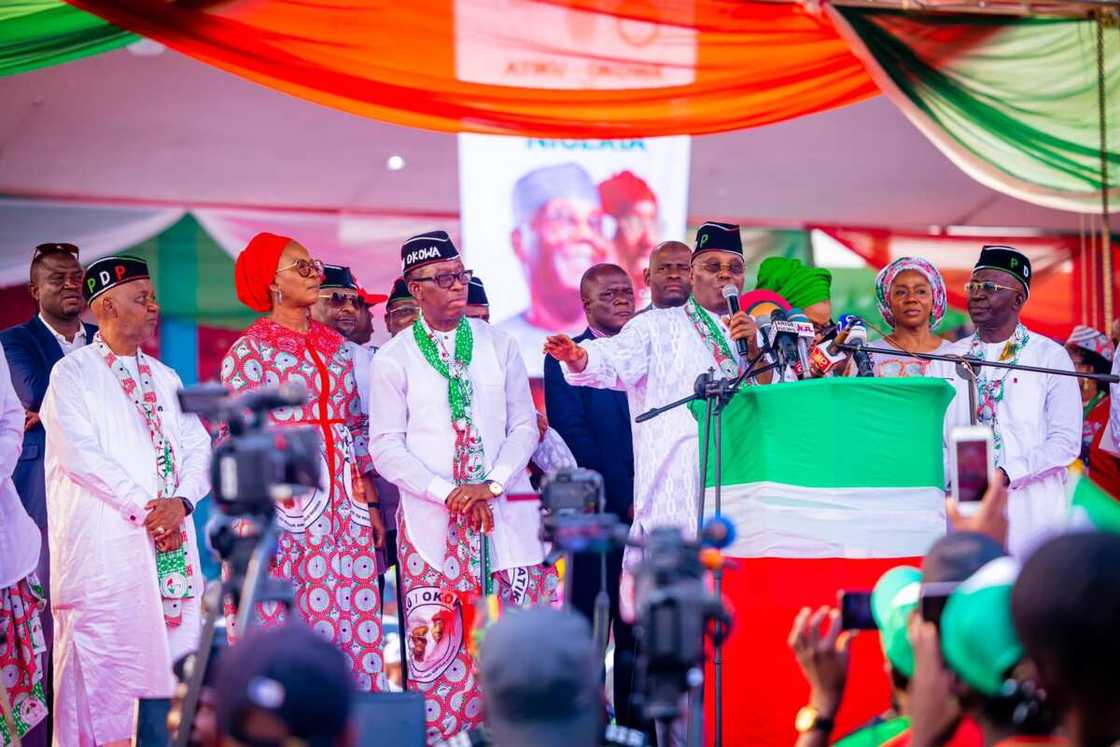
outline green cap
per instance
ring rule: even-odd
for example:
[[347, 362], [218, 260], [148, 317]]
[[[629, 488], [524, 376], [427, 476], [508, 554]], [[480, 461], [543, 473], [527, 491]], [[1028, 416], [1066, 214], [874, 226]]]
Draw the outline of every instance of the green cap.
[[888, 571], [878, 580], [871, 594], [872, 614], [878, 626], [884, 654], [892, 668], [908, 678], [913, 675], [914, 665], [913, 650], [908, 636], [909, 618], [919, 601], [921, 574], [920, 569], [910, 566], [898, 566]]
[[1018, 563], [1010, 557], [1001, 557], [986, 564], [957, 588], [948, 599], [940, 623], [942, 653], [949, 668], [968, 685], [984, 695], [993, 696], [1000, 693], [1006, 681], [1009, 670], [1022, 659], [1024, 652], [1013, 626], [1011, 612], [1011, 591], [1018, 573]]
[[1069, 521], [1071, 527], [1079, 529], [1092, 529], [1116, 533], [1120, 533], [1120, 502], [1104, 491], [1085, 475], [1081, 475], [1077, 480], [1073, 491]]

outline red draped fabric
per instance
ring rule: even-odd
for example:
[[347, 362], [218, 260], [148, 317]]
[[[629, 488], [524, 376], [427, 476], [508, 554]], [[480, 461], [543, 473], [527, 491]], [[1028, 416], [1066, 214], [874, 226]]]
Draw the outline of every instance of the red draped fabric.
[[772, 123], [855, 102], [877, 94], [876, 86], [824, 15], [811, 15], [798, 4], [709, 0], [657, 2], [646, 0], [559, 3], [546, 0], [350, 0], [237, 0], [230, 2], [167, 2], [163, 0], [70, 0], [72, 4], [202, 61], [272, 88], [324, 105], [392, 123], [436, 130], [500, 133], [547, 137], [598, 138], [711, 133]]

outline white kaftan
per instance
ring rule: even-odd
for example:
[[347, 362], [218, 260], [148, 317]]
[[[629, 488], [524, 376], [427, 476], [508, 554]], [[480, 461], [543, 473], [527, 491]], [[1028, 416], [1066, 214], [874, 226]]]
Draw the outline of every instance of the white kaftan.
[[[378, 474], [399, 487], [401, 504], [410, 539], [426, 563], [435, 568], [443, 568], [449, 514], [444, 502], [453, 489], [452, 468], [455, 441], [448, 398], [448, 381], [423, 357], [411, 328], [399, 334], [378, 350], [371, 363], [370, 396], [378, 404], [370, 414], [370, 453]], [[470, 318], [474, 344], [469, 373], [473, 389], [472, 418], [481, 435], [486, 476], [510, 488], [523, 483], [527, 463], [539, 443], [536, 414], [522, 357], [513, 339], [487, 323]], [[509, 501], [505, 495], [493, 501], [494, 527], [491, 537], [491, 571], [539, 565], [545, 557], [539, 537], [539, 503], [534, 501]], [[455, 333], [442, 334], [447, 351], [454, 350]]]
[[[690, 394], [697, 376], [713, 368], [719, 372], [717, 363], [682, 307], [649, 310], [632, 318], [617, 335], [581, 342], [589, 356], [586, 368], [578, 374], [561, 365], [565, 378], [571, 385], [620, 390], [626, 392], [632, 419], [652, 408], [668, 404]], [[682, 406], [640, 424], [632, 423], [635, 468], [634, 515], [632, 534], [639, 535], [652, 528], [663, 526], [678, 526], [689, 536], [696, 535], [698, 476], [698, 423], [686, 407]], [[719, 315], [712, 314], [733, 352], [737, 349]]]
[[[183, 601], [181, 625], [168, 629], [164, 620], [153, 543], [143, 525], [146, 503], [160, 494], [155, 451], [143, 418], [94, 345], [76, 350], [55, 364], [40, 413], [46, 432], [45, 468], [51, 568], [51, 601], [54, 618], [55, 744], [76, 747], [127, 739], [134, 734], [134, 698], [171, 696], [174, 684], [171, 667], [175, 659], [196, 648], [200, 631], [201, 573], [193, 521], [185, 520], [187, 559], [195, 574], [195, 596]], [[176, 396], [183, 383], [172, 369], [149, 357], [164, 433], [175, 453], [180, 485], [175, 493], [197, 504], [209, 491], [210, 438], [196, 416], [181, 413]]]
[[[1081, 447], [1083, 409], [1077, 379], [1065, 376], [988, 368], [977, 374], [996, 381], [1006, 374], [1003, 398], [996, 407], [996, 428], [1003, 441], [1003, 452], [997, 453], [996, 466], [1004, 469], [1011, 481], [1008, 505], [1008, 547], [1013, 556], [1023, 558], [1050, 535], [1064, 528], [1069, 505], [1066, 487], [1067, 467], [1078, 458]], [[1037, 332], [1029, 331], [1029, 339], [1019, 355], [1019, 364], [1072, 371], [1074, 367], [1067, 351], [1059, 344]], [[984, 344], [984, 358], [998, 361], [1006, 341]], [[967, 354], [974, 336], [955, 343], [955, 354]]]

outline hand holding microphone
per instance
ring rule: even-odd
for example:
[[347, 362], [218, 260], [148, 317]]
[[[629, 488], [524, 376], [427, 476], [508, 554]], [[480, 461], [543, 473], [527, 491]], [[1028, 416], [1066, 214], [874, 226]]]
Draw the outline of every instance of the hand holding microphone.
[[754, 319], [740, 309], [739, 289], [732, 285], [725, 285], [722, 289], [722, 294], [727, 304], [729, 316], [724, 319], [729, 328], [731, 338], [736, 344], [741, 361], [746, 360], [750, 349], [756, 347], [757, 326]]

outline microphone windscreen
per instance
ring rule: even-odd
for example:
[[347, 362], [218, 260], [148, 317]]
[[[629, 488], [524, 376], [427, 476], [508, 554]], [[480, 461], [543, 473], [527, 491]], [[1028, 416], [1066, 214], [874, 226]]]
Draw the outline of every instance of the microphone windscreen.
[[717, 516], [707, 520], [702, 528], [701, 537], [701, 543], [706, 547], [712, 547], [718, 549], [723, 549], [731, 545], [734, 541], [736, 534], [735, 526], [730, 520], [722, 516]]

